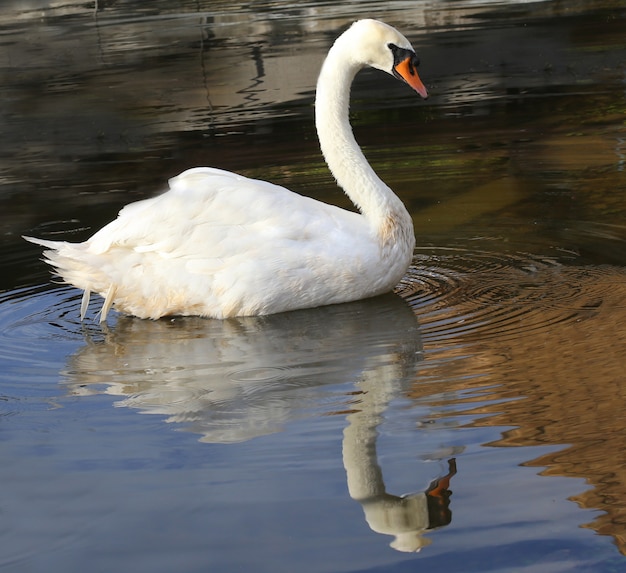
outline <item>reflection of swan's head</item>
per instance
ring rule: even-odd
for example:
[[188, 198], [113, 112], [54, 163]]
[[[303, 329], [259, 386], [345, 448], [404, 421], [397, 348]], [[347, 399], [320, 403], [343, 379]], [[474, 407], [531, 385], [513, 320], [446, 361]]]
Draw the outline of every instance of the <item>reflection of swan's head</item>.
[[362, 504], [366, 520], [373, 531], [386, 535], [395, 536], [389, 546], [401, 552], [419, 552], [421, 548], [429, 545], [432, 541], [423, 535], [429, 527], [429, 515], [427, 501], [427, 495], [423, 492], [404, 497], [399, 497], [388, 494], [384, 494]]
[[407, 532], [405, 533], [397, 534], [395, 539], [390, 544], [391, 547], [401, 552], [419, 552], [422, 548], [431, 544], [432, 542], [429, 538], [423, 537], [419, 532]]
[[[456, 459], [452, 458], [448, 461], [448, 473], [432, 481], [426, 491], [400, 497], [387, 493], [375, 458], [369, 460], [369, 483], [354, 483], [361, 477], [366, 476], [357, 468], [348, 466], [350, 462], [345, 454], [350, 447], [348, 431], [344, 443], [344, 462], [348, 461], [346, 468], [348, 472], [348, 482], [351, 494], [362, 495], [366, 488], [378, 494], [361, 501], [366, 519], [372, 530], [382, 534], [393, 535], [394, 539], [389, 545], [400, 552], [418, 552], [432, 541], [422, 535], [429, 530], [448, 525], [453, 517], [448, 506], [452, 492], [449, 490], [451, 478], [457, 473]], [[374, 444], [370, 444], [369, 452], [374, 453]]]
[[[433, 542], [423, 535], [433, 529], [448, 525], [453, 517], [448, 506], [452, 492], [449, 489], [451, 479], [456, 473], [456, 462], [454, 458], [448, 461], [449, 469], [447, 474], [432, 481], [428, 490], [405, 496], [397, 496], [387, 493], [380, 469], [376, 457], [373, 428], [357, 428], [362, 423], [357, 417], [353, 414], [351, 425], [344, 433], [344, 463], [347, 473], [350, 495], [361, 503], [367, 523], [374, 532], [394, 536], [391, 547], [402, 552], [418, 552]], [[353, 438], [358, 436], [367, 443], [356, 444]], [[355, 454], [363, 457], [358, 460]], [[367, 498], [361, 497], [368, 494]]]

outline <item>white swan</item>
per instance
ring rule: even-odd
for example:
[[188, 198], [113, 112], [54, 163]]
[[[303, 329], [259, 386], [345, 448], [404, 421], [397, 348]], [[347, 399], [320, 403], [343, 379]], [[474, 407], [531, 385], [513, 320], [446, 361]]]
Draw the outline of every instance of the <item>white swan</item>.
[[92, 290], [105, 297], [100, 319], [104, 321], [112, 305], [121, 312], [154, 319], [167, 315], [196, 315], [219, 318], [268, 314], [371, 297], [392, 290], [410, 265], [415, 240], [411, 218], [401, 201], [375, 174], [355, 141], [349, 122], [349, 92], [354, 75], [365, 66], [381, 69], [404, 81], [426, 99], [427, 92], [417, 73], [418, 59], [409, 41], [395, 29], [379, 21], [369, 19], [357, 21], [335, 41], [326, 58], [317, 83], [316, 124], [322, 152], [336, 180], [359, 209], [360, 215], [305, 197], [277, 185], [212, 168], [191, 168], [169, 181], [170, 190], [154, 198], [132, 203], [122, 209], [117, 218], [81, 244], [24, 237], [49, 249], [43, 254], [62, 280], [84, 290], [80, 317], [84, 317]]

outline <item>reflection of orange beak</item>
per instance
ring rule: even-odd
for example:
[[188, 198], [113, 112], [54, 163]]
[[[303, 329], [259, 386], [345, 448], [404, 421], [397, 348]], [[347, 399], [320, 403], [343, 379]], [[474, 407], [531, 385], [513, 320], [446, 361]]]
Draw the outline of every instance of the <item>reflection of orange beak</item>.
[[393, 67], [394, 73], [397, 77], [402, 79], [426, 100], [428, 97], [428, 93], [417, 72], [416, 67], [411, 56], [410, 56], [405, 59]]
[[456, 462], [455, 458], [451, 458], [448, 462], [449, 469], [448, 474], [433, 481], [426, 492], [427, 495], [440, 498], [444, 495], [449, 488], [451, 479], [457, 472]]

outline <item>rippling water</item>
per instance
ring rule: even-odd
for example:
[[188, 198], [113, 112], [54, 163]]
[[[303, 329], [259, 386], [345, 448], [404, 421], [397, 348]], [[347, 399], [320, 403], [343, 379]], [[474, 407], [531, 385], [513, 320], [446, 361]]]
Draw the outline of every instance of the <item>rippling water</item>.
[[[127, 0], [90, 6], [65, 2], [10, 2], [0, 24], [4, 139], [0, 145], [0, 247], [3, 269], [0, 297], [0, 504], [0, 569], [8, 571], [413, 571], [420, 568], [462, 573], [492, 571], [621, 572], [626, 552], [626, 430], [623, 423], [626, 301], [625, 56], [626, 12], [622, 2], [305, 2], [256, 1], [239, 8], [225, 2], [138, 3]], [[402, 28], [421, 54], [423, 77], [433, 96], [425, 104], [377, 74], [365, 73], [355, 83], [353, 113], [356, 134], [375, 168], [405, 201], [414, 218], [418, 243], [413, 264], [394, 294], [366, 301], [267, 317], [215, 321], [190, 318], [144, 321], [118, 315], [100, 326], [95, 299], [84, 322], [79, 321], [80, 292], [51, 282], [38, 250], [18, 239], [21, 234], [80, 240], [111, 218], [124, 203], [154, 194], [168, 177], [191, 165], [211, 164], [268, 179], [332, 203], [347, 205], [322, 164], [312, 126], [312, 91], [319, 64], [334, 35], [357, 14], [376, 15]]]

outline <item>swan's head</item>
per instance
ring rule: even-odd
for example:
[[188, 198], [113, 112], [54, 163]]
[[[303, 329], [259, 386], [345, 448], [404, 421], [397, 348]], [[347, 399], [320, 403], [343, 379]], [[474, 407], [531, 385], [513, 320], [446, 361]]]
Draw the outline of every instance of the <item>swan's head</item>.
[[371, 19], [364, 19], [354, 23], [344, 34], [352, 44], [354, 56], [362, 64], [384, 71], [405, 82], [424, 98], [428, 98], [428, 93], [417, 72], [419, 61], [414, 49], [406, 38], [394, 28], [382, 22]]

